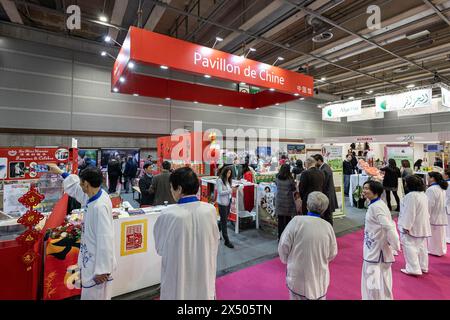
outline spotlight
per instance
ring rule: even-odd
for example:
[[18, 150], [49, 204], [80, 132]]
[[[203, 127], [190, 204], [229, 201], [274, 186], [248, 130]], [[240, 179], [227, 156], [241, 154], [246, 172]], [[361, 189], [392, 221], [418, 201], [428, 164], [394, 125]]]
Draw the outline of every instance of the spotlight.
[[172, 98], [169, 97], [165, 98], [165, 100], [170, 101], [171, 99]]
[[242, 110], [245, 108], [241, 107], [239, 108]]
[[299, 96], [299, 93], [295, 93], [294, 96]]
[[99, 18], [100, 21], [103, 22], [108, 22], [108, 18], [104, 15], [100, 15]]
[[209, 75], [204, 75], [205, 78], [211, 78], [211, 76]]
[[194, 101], [194, 104], [198, 104], [198, 102], [196, 101]]
[[319, 80], [322, 81], [326, 81], [326, 77], [323, 77]]
[[306, 100], [304, 99], [306, 98], [302, 97], [298, 100], [302, 100], [300, 101]]
[[365, 92], [368, 94], [371, 94], [375, 91], [372, 90], [370, 90]]
[[134, 92], [133, 96], [139, 96], [139, 94], [135, 93]]
[[348, 100], [354, 100], [356, 98], [352, 96], [348, 98], [350, 99]]
[[257, 50], [253, 48], [249, 48], [248, 52], [245, 54], [244, 58], [248, 58], [246, 57], [251, 53], [249, 52], [254, 52]]
[[114, 93], [115, 92], [118, 92], [119, 90], [119, 89], [115, 87], [116, 88], [113, 88]]
[[279, 61], [284, 61], [284, 58], [282, 57], [277, 57], [277, 58], [272, 65], [274, 65]]
[[215, 47], [218, 42], [222, 42], [223, 40], [224, 39], [220, 37], [216, 37], [215, 40], [214, 44], [213, 44], [212, 48], [216, 48]]
[[108, 43], [112, 40], [110, 36], [106, 36], [104, 40], [106, 40], [104, 41]]
[[134, 62], [129, 62], [128, 65], [129, 70], [130, 69], [134, 69], [135, 67], [135, 66]]
[[169, 67], [164, 65], [161, 65], [160, 68], [165, 70], [169, 69]]
[[224, 105], [220, 104], [217, 106], [221, 107]]
[[101, 56], [106, 56], [107, 54], [107, 52], [106, 51], [102, 51], [101, 54]]
[[268, 89], [273, 92], [274, 91], [276, 90], [273, 88]]
[[415, 86], [415, 84], [410, 84], [409, 86], [408, 84], [406, 88], [414, 88]]
[[122, 84], [123, 83], [125, 82], [125, 78], [123, 76], [119, 78], [119, 80]]

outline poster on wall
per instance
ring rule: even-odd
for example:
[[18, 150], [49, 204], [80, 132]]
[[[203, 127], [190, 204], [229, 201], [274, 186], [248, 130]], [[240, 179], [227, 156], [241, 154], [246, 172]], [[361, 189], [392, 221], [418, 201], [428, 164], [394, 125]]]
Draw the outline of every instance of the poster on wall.
[[342, 155], [343, 147], [341, 146], [334, 146], [328, 145], [330, 146], [323, 146], [322, 149], [322, 156], [324, 157], [324, 161], [329, 164], [329, 165], [333, 171], [342, 171], [343, 167], [343, 162]]
[[4, 184], [3, 205], [3, 211], [7, 214], [12, 217], [19, 217], [23, 215], [28, 209], [20, 203], [18, 199], [28, 192], [30, 187], [30, 183], [23, 183], [19, 184]]
[[413, 162], [414, 164], [414, 148], [407, 145], [399, 146], [391, 146], [387, 145], [389, 146], [385, 146], [384, 150], [386, 162], [390, 159], [395, 159], [396, 163], [399, 168], [401, 167], [401, 161], [404, 160], [408, 160], [412, 166]]
[[121, 225], [121, 246], [120, 248], [121, 256], [123, 256], [140, 253], [147, 252], [147, 219], [143, 219], [141, 220], [136, 220], [124, 222]]
[[271, 147], [265, 146], [262, 147], [257, 147], [256, 150], [256, 154], [260, 156], [261, 157], [272, 156]]
[[306, 158], [306, 145], [304, 144], [288, 144], [287, 146], [287, 150], [288, 156], [291, 161], [295, 161], [300, 159], [305, 160]]
[[65, 148], [49, 148], [38, 147], [34, 148], [0, 148], [0, 179], [14, 180], [37, 179], [48, 172], [47, 163], [55, 163], [66, 171], [69, 171], [69, 168], [65, 168], [69, 162], [69, 150]]

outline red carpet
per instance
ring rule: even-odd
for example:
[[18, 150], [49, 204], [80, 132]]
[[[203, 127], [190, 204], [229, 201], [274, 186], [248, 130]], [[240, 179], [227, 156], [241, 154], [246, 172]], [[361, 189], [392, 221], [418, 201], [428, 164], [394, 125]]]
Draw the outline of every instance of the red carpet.
[[[217, 299], [222, 300], [281, 300], [290, 299], [285, 283], [285, 267], [278, 258], [218, 278], [216, 283], [217, 293]], [[450, 299], [450, 253], [443, 257], [429, 257], [429, 273], [420, 277], [414, 277], [405, 275], [399, 271], [405, 266], [402, 252], [399, 253], [392, 267], [394, 299], [399, 300], [415, 299], [420, 300], [439, 300]], [[338, 238], [338, 255], [330, 265], [331, 279], [327, 297], [328, 300], [361, 300], [360, 288], [362, 260], [363, 230]]]

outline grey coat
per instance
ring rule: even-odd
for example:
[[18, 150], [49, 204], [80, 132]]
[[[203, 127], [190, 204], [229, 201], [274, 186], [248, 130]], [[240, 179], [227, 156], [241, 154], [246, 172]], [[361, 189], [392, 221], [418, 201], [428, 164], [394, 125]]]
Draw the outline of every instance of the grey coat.
[[277, 216], [296, 216], [296, 209], [294, 199], [294, 193], [296, 190], [295, 181], [289, 179], [285, 180], [281, 180], [277, 178], [275, 182], [277, 189], [276, 197], [275, 202], [275, 212]]
[[173, 199], [170, 187], [170, 172], [163, 170], [160, 174], [154, 176], [150, 190], [150, 193], [154, 193], [154, 205], [163, 205], [164, 201], [168, 201], [168, 204], [174, 204], [175, 200]]
[[323, 189], [323, 193], [328, 197], [329, 201], [329, 212], [332, 214], [338, 207], [338, 202], [337, 200], [335, 188], [333, 176], [333, 172], [331, 168], [328, 164], [324, 163], [320, 168], [320, 169], [324, 174], [325, 177]]

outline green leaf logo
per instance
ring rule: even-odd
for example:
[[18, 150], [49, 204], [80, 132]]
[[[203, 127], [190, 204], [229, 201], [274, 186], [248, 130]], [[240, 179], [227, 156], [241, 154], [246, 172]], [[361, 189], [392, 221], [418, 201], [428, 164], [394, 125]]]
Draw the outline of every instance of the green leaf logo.
[[332, 110], [330, 109], [327, 110], [327, 114], [331, 119], [332, 115]]
[[385, 100], [381, 102], [380, 106], [382, 110], [387, 110], [387, 101]]

